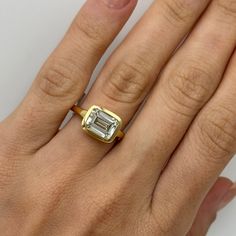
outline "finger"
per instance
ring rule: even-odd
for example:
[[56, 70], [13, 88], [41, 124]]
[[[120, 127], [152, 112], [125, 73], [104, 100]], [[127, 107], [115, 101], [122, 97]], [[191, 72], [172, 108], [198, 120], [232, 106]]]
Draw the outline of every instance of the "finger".
[[[177, 207], [175, 214], [187, 219], [185, 222], [178, 222], [180, 230], [187, 226], [183, 224], [189, 224], [191, 220], [191, 216], [195, 214], [202, 200], [209, 189], [215, 181], [234, 154], [236, 150], [236, 121], [235, 119], [236, 109], [235, 105], [236, 101], [236, 82], [235, 78], [236, 72], [236, 52], [229, 65], [222, 83], [213, 97], [199, 114], [188, 131], [184, 139], [170, 161], [158, 183], [158, 191], [156, 190], [154, 194], [154, 204], [153, 208], [158, 212], [163, 202], [163, 196], [167, 202], [174, 195], [176, 200], [175, 203]], [[183, 203], [185, 204], [184, 210]], [[172, 192], [170, 193], [170, 188]]]
[[142, 191], [146, 194], [151, 195], [158, 179], [166, 163], [178, 145], [192, 121], [214, 92], [219, 84], [226, 67], [235, 47], [236, 37], [236, 15], [228, 14], [233, 10], [228, 7], [228, 1], [225, 1], [225, 6], [220, 5], [218, 0], [211, 4], [199, 23], [186, 41], [171, 60], [163, 72], [157, 85], [154, 89], [151, 96], [145, 105], [141, 113], [129, 130], [125, 140], [113, 151], [117, 154], [117, 159], [113, 157], [110, 161], [114, 167], [118, 165], [136, 168], [137, 179], [146, 179], [147, 183], [143, 185]]
[[[155, 81], [161, 69], [173, 51], [181, 41], [185, 34], [190, 30], [197, 19], [207, 5], [208, 1], [203, 0], [199, 1], [171, 0], [163, 0], [159, 1], [155, 1], [151, 7], [139, 23], [129, 35], [125, 41], [108, 62], [92, 90], [83, 105], [86, 109], [94, 104], [107, 108], [116, 113], [123, 118], [124, 127], [134, 114], [138, 107], [145, 97]], [[82, 132], [79, 124], [79, 120], [76, 116], [58, 137], [58, 142], [65, 150], [70, 149], [77, 153], [78, 149], [91, 165], [98, 162], [103, 155], [107, 152], [110, 146], [104, 145], [92, 139]]]
[[[225, 206], [229, 204], [235, 196], [236, 192], [235, 189], [233, 192], [234, 186], [233, 182], [226, 178], [219, 178], [212, 188], [211, 189], [206, 197], [203, 202], [198, 212], [190, 231], [187, 236], [203, 236], [207, 235], [207, 233], [210, 227], [215, 220], [218, 212], [223, 204]], [[228, 198], [229, 194], [232, 197]], [[227, 201], [225, 200], [227, 197]]]
[[27, 96], [17, 111], [6, 121], [11, 124], [11, 129], [15, 130], [15, 137], [21, 145], [23, 143], [32, 144], [31, 148], [37, 149], [49, 141], [57, 130], [68, 111], [83, 93], [95, 67], [104, 52], [126, 21], [134, 8], [137, 0], [124, 0], [120, 1], [114, 0], [88, 0], [85, 4], [72, 24], [64, 39], [49, 58], [39, 73]]
[[224, 208], [228, 205], [228, 203], [235, 199], [236, 195], [236, 184], [235, 182], [228, 192], [224, 197], [220, 203], [218, 207], [218, 210], [220, 210]]

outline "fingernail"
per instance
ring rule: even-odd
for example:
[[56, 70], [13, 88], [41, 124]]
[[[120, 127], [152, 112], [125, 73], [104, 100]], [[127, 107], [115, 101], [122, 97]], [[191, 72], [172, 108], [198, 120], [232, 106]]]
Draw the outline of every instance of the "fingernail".
[[231, 201], [233, 201], [236, 196], [236, 183], [232, 185], [232, 186], [224, 196], [221, 200], [219, 206], [218, 205], [218, 210], [220, 210], [227, 206]]
[[109, 8], [120, 9], [126, 6], [131, 0], [103, 0], [103, 1]]

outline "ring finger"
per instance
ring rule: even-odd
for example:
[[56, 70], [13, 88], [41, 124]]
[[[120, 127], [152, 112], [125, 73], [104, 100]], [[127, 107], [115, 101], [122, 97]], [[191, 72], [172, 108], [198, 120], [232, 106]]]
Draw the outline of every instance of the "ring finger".
[[[5, 127], [10, 127], [14, 132], [14, 145], [18, 150], [22, 147], [28, 147], [24, 152], [34, 153], [49, 141], [55, 134], [72, 105], [76, 102], [83, 93], [86, 86], [95, 67], [102, 55], [124, 24], [134, 8], [136, 4], [137, 0], [129, 0], [115, 1], [111, 4], [112, 0], [87, 0], [62, 41], [41, 69], [28, 94], [16, 111], [4, 121], [6, 123]], [[11, 134], [3, 140], [6, 142], [13, 142]]]

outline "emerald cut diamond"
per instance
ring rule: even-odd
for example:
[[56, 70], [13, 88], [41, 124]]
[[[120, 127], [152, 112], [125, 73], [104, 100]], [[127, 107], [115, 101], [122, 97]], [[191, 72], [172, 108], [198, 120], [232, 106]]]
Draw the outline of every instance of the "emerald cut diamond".
[[121, 119], [117, 116], [111, 112], [105, 109], [101, 108], [97, 106], [93, 106], [87, 113], [82, 122], [82, 125], [85, 130], [91, 135], [97, 137], [98, 139], [108, 143], [113, 142], [117, 135], [121, 127]]

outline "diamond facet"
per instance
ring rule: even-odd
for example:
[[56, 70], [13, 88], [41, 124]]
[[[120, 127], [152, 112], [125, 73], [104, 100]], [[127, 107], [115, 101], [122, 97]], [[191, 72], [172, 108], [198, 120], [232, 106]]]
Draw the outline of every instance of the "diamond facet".
[[103, 140], [106, 142], [112, 142], [114, 139], [120, 128], [121, 123], [118, 117], [114, 114], [106, 110], [96, 106], [93, 106], [88, 112], [88, 114], [84, 119], [82, 123], [87, 132], [91, 134], [91, 135], [95, 135], [98, 139]]

